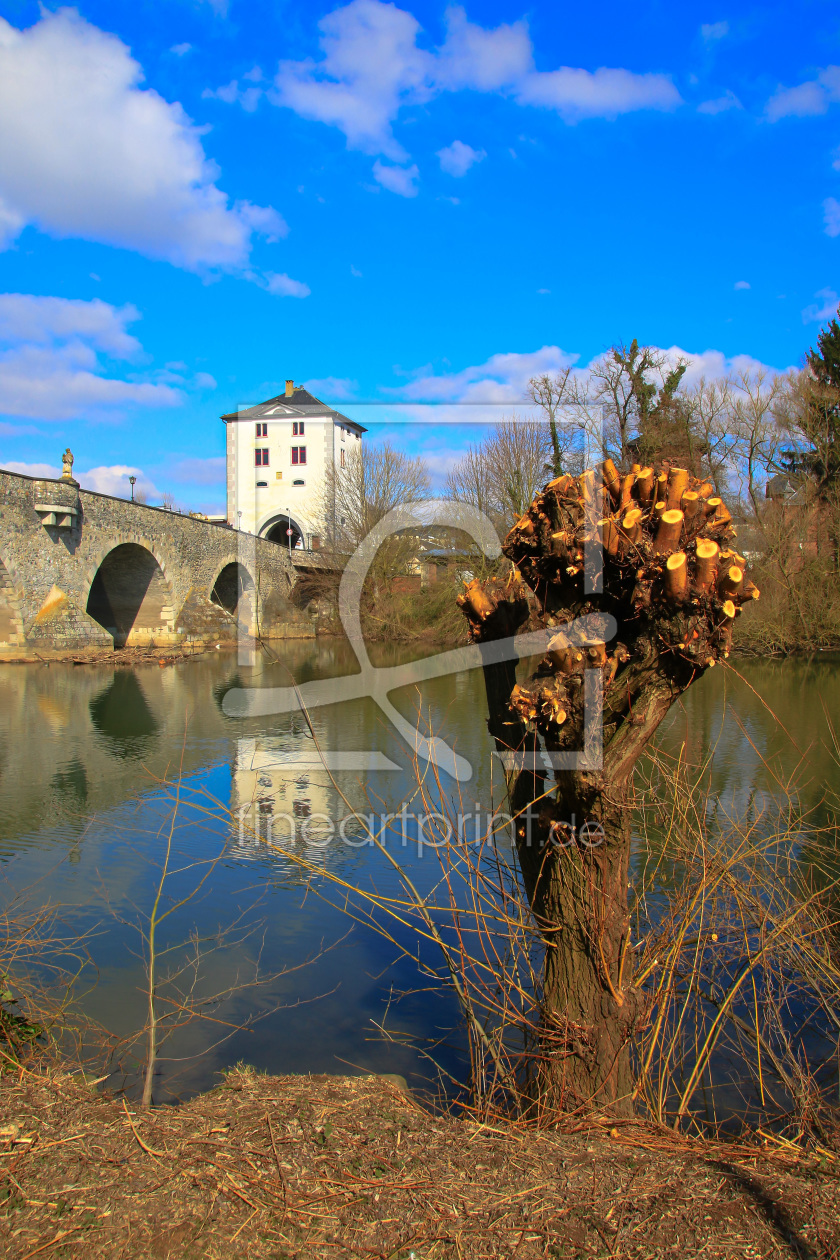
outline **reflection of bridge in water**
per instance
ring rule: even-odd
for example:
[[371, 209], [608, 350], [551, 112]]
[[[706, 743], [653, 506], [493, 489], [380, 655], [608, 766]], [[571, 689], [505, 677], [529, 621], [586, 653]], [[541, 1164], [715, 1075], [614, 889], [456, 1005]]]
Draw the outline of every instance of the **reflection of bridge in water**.
[[[191, 778], [206, 771], [223, 770], [213, 789], [233, 817], [228, 831], [233, 855], [253, 857], [252, 818], [246, 819], [245, 845], [239, 845], [239, 810], [252, 804], [261, 817], [259, 834], [265, 839], [269, 817], [281, 844], [294, 827], [295, 841], [314, 854], [324, 831], [318, 815], [340, 818], [349, 812], [318, 758], [301, 715], [257, 722], [228, 718], [221, 708], [225, 690], [244, 681], [260, 681], [259, 670], [241, 669], [233, 656], [214, 653], [164, 668], [152, 664], [134, 669], [96, 666], [15, 665], [0, 671], [0, 845], [7, 854], [29, 833], [55, 833], [55, 841], [83, 831], [89, 819], [119, 807], [133, 798], [155, 791], [162, 779]], [[297, 677], [338, 673], [354, 661], [343, 640], [289, 640], [283, 647], [284, 665]], [[323, 747], [366, 747], [377, 738], [375, 709], [356, 705], [351, 715], [343, 705], [316, 715]], [[359, 774], [340, 773], [336, 778], [355, 808], [360, 802]], [[285, 813], [291, 823], [279, 823]]]
[[79, 651], [136, 645], [214, 642], [234, 637], [240, 625], [248, 634], [271, 638], [312, 636], [314, 623], [298, 605], [296, 586], [299, 575], [329, 563], [321, 553], [296, 551], [206, 520], [83, 490], [72, 480], [35, 479], [0, 471], [0, 658], [54, 651]]

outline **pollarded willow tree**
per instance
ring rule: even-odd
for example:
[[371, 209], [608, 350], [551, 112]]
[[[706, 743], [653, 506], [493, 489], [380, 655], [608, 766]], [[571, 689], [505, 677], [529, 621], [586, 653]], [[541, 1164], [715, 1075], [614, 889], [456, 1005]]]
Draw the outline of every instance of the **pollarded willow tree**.
[[[678, 696], [729, 651], [734, 620], [759, 592], [745, 576], [745, 559], [734, 550], [735, 530], [728, 510], [711, 485], [674, 466], [662, 472], [636, 465], [623, 476], [608, 459], [597, 472], [561, 476], [550, 482], [507, 536], [503, 550], [514, 566], [509, 580], [473, 580], [459, 598], [474, 642], [485, 643], [512, 635], [533, 616], [551, 633], [545, 656], [527, 683], [516, 684], [514, 663], [488, 663], [484, 669], [491, 735], [507, 758], [510, 808], [516, 819], [518, 856], [526, 893], [546, 946], [542, 992], [538, 1090], [541, 1101], [556, 1110], [587, 1108], [619, 1115], [632, 1111], [633, 1072], [629, 1042], [646, 1014], [644, 996], [633, 984], [628, 895], [633, 772], [641, 752]], [[565, 754], [586, 748], [590, 751], [549, 778], [542, 767], [542, 752]], [[602, 735], [602, 757], [593, 756], [586, 709]]]

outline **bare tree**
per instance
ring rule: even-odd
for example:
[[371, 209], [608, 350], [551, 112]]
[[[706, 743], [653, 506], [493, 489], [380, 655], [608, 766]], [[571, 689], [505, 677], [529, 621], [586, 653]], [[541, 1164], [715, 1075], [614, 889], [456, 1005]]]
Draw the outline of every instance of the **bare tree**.
[[738, 440], [733, 431], [731, 420], [734, 403], [734, 387], [731, 379], [709, 380], [704, 377], [679, 397], [684, 424], [686, 448], [684, 461], [691, 471], [709, 478], [721, 493], [729, 485], [732, 461], [737, 451]]
[[769, 475], [779, 470], [781, 448], [784, 443], [784, 431], [778, 420], [778, 410], [782, 404], [786, 386], [783, 378], [773, 375], [763, 369], [754, 374], [742, 371], [729, 381], [729, 404], [726, 414], [726, 425], [734, 442], [727, 454], [727, 473], [735, 483], [741, 503], [750, 509], [757, 522], [761, 520], [765, 502], [765, 487]]
[[428, 497], [430, 483], [427, 468], [421, 457], [405, 455], [386, 441], [378, 444], [362, 445], [348, 452], [345, 467], [331, 466], [327, 471], [322, 499], [321, 512], [337, 549], [350, 552], [354, 550], [376, 524], [390, 511], [400, 505], [418, 502]]
[[486, 513], [501, 533], [505, 533], [529, 506], [537, 490], [551, 474], [553, 450], [548, 426], [540, 421], [512, 417], [500, 422], [483, 442], [470, 447], [467, 453], [456, 465], [447, 479], [446, 490], [447, 497], [467, 503]]
[[578, 463], [574, 456], [580, 457], [581, 431], [580, 421], [569, 423], [575, 397], [575, 381], [572, 375], [572, 367], [568, 367], [562, 372], [554, 375], [544, 374], [532, 377], [528, 386], [528, 396], [534, 404], [542, 410], [548, 422], [552, 451], [552, 470], [555, 477], [567, 472], [581, 470], [567, 466], [572, 462]]
[[[326, 526], [327, 550], [334, 553], [336, 562], [332, 567], [310, 575], [300, 585], [301, 598], [321, 600], [335, 607], [342, 564], [387, 513], [400, 505], [416, 503], [428, 497], [430, 481], [425, 462], [419, 457], [406, 455], [387, 442], [360, 446], [347, 453], [345, 465], [328, 467], [321, 498], [320, 514]], [[419, 544], [416, 532], [406, 531], [386, 539], [379, 548], [370, 569], [363, 602], [363, 613], [369, 613], [394, 578], [409, 571], [417, 558]]]

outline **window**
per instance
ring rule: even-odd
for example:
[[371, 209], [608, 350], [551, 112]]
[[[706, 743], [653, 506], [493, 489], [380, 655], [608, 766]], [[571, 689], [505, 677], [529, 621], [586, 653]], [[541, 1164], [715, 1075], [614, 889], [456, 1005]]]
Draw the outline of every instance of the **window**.
[[346, 431], [344, 426], [341, 426], [341, 440], [343, 443], [346, 439]]
[[294, 421], [293, 424], [293, 436], [304, 436], [304, 430], [305, 422], [301, 421]]
[[295, 487], [305, 486], [305, 480], [301, 479], [294, 479], [292, 485]]
[[266, 448], [257, 448], [255, 451], [255, 464], [257, 467], [269, 465], [269, 450]]
[[256, 485], [257, 485], [258, 488], [267, 488], [268, 484], [266, 481], [257, 481]]
[[345, 467], [345, 455], [346, 453], [344, 447], [340, 451], [340, 467], [343, 468]]
[[256, 437], [267, 437], [267, 423], [263, 422], [258, 422], [256, 425]]
[[300, 447], [291, 447], [291, 465], [306, 464], [307, 460], [306, 455], [306, 449], [305, 445]]

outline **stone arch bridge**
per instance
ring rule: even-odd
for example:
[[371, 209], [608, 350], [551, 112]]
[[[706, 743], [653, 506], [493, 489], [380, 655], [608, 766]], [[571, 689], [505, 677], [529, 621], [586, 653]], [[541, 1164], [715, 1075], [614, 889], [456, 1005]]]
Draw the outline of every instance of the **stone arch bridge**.
[[300, 574], [325, 566], [317, 553], [291, 553], [280, 545], [201, 519], [80, 489], [73, 479], [36, 479], [0, 470], [0, 658], [47, 652], [82, 652], [111, 647], [206, 643], [234, 639], [240, 627], [256, 638], [313, 637], [316, 623], [296, 600], [295, 588]]

